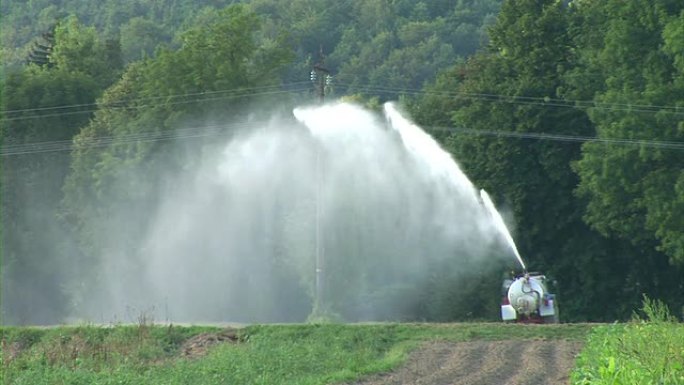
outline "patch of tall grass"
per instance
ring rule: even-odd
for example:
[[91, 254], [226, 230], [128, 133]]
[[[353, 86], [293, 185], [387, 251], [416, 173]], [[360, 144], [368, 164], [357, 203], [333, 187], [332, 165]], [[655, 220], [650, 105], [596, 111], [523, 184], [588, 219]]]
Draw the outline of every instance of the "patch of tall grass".
[[50, 328], [38, 328], [4, 327], [0, 328], [0, 368], [2, 375], [3, 384], [88, 384], [111, 383], [90, 381], [100, 376], [111, 376], [112, 371], [118, 373], [125, 371], [139, 372], [176, 356], [183, 342], [192, 336], [205, 332], [219, 330], [216, 328], [196, 327], [156, 326], [144, 323], [136, 325], [108, 327], [98, 327], [85, 325]]
[[656, 300], [644, 298], [642, 316], [635, 316], [631, 322], [624, 324], [616, 324], [597, 327], [592, 331], [571, 375], [571, 384], [576, 385], [673, 385], [684, 384], [684, 324], [677, 322], [663, 303]]

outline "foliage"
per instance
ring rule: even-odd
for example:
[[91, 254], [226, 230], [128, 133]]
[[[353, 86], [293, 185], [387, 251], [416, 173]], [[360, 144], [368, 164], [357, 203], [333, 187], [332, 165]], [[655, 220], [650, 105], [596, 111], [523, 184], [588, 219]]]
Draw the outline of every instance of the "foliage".
[[344, 31], [329, 58], [332, 67], [337, 68], [336, 81], [342, 85], [348, 93], [360, 93], [379, 96], [381, 100], [396, 99], [398, 94], [414, 92], [434, 77], [438, 70], [451, 65], [454, 61], [472, 55], [486, 38], [486, 29], [493, 16], [498, 12], [499, 2], [495, 1], [476, 2], [460, 1], [449, 7], [444, 4], [419, 2], [415, 4], [404, 2], [363, 1], [355, 4], [352, 14], [358, 16]]
[[442, 325], [410, 324], [346, 325], [333, 324], [317, 325], [253, 325], [237, 331], [238, 342], [211, 347], [208, 355], [190, 359], [180, 357], [179, 349], [190, 337], [209, 332], [216, 333], [219, 328], [140, 325], [134, 326], [96, 327], [92, 326], [64, 327], [45, 329], [3, 328], [3, 368], [7, 384], [87, 383], [96, 385], [128, 383], [133, 384], [185, 384], [190, 383], [213, 384], [237, 383], [322, 384], [355, 380], [366, 374], [385, 371], [397, 366], [405, 360], [409, 351], [425, 341], [443, 340], [450, 341], [522, 339], [540, 338], [582, 340], [592, 327], [587, 325], [547, 325], [531, 328], [526, 325], [480, 324], [446, 324]]
[[[682, 52], [678, 34], [684, 24], [684, 8], [669, 1], [632, 1], [626, 6], [617, 1], [579, 5], [578, 14], [591, 15], [579, 20], [577, 28], [583, 30], [597, 18], [605, 18], [605, 34], [580, 36], [588, 42], [578, 50], [578, 67], [569, 75], [571, 93], [591, 98], [597, 102], [597, 108], [589, 108], [589, 116], [596, 128], [597, 137], [609, 141], [613, 139], [641, 142], [629, 146], [612, 144], [588, 143], [583, 146], [583, 155], [574, 167], [581, 178], [578, 190], [579, 195], [588, 200], [586, 221], [600, 232], [618, 237], [634, 244], [649, 247], [654, 245], [676, 263], [684, 263], [684, 240], [682, 236], [684, 209], [684, 171], [681, 166], [684, 162], [683, 151], [650, 144], [651, 141], [679, 143], [684, 139], [682, 118], [677, 111], [659, 107], [665, 105], [678, 106], [682, 104]], [[592, 77], [592, 82], [585, 82], [586, 74]], [[655, 106], [649, 108], [630, 106]], [[625, 105], [626, 109], [615, 107]]]
[[[5, 147], [11, 150], [32, 143], [53, 143], [49, 151], [34, 153], [18, 151], [3, 156], [2, 173], [2, 193], [3, 255], [2, 284], [3, 308], [7, 322], [21, 322], [44, 323], [62, 317], [68, 306], [57, 272], [64, 272], [73, 279], [74, 269], [67, 257], [72, 251], [72, 241], [57, 215], [61, 195], [60, 191], [67, 173], [70, 161], [68, 144], [92, 115], [92, 106], [99, 95], [118, 75], [121, 63], [113, 60], [119, 51], [99, 39], [92, 29], [84, 28], [74, 17], [57, 26], [54, 53], [50, 58], [54, 65], [40, 67], [32, 64], [22, 68], [8, 70], [3, 80], [3, 92], [12, 96], [3, 98], [0, 126]], [[50, 263], [45, 260], [46, 256], [52, 256]], [[65, 105], [72, 106], [66, 109], [59, 108]], [[77, 254], [70, 256], [73, 260], [77, 258]]]
[[[443, 2], [427, 2], [368, 0], [353, 3], [328, 0], [301, 0], [286, 2], [270, 0], [252, 0], [243, 2], [265, 19], [264, 37], [268, 37], [274, 31], [287, 29], [289, 38], [286, 44], [297, 53], [296, 59], [288, 65], [288, 81], [306, 81], [312, 63], [319, 60], [318, 53], [321, 48], [328, 57], [328, 66], [339, 79], [337, 88], [379, 96], [385, 101], [403, 90], [417, 90], [441, 68], [448, 66], [456, 58], [463, 58], [473, 53], [486, 39], [486, 29], [498, 11], [501, 0]], [[8, 52], [5, 56], [9, 62], [15, 64], [20, 61], [32, 38], [39, 35], [60, 19], [73, 15], [97, 29], [106, 40], [119, 40], [126, 63], [152, 56], [157, 48], [180, 45], [183, 31], [207, 23], [207, 15], [236, 2], [227, 0], [215, 1], [199, 1], [179, 0], [162, 4], [147, 0], [104, 1], [97, 7], [87, 7], [81, 3], [67, 0], [41, 0], [28, 3], [11, 1], [3, 2], [3, 17], [2, 33]]]
[[580, 355], [571, 377], [574, 385], [593, 384], [677, 384], [684, 383], [684, 325], [675, 322], [662, 302], [651, 300], [646, 297], [643, 306], [644, 318], [637, 318], [627, 324], [618, 324], [596, 327], [588, 338], [585, 348]]
[[112, 83], [117, 79], [123, 64], [118, 41], [105, 40], [101, 39], [93, 27], [87, 27], [80, 23], [78, 19], [72, 16], [59, 23], [55, 31], [55, 38], [58, 43], [50, 54], [50, 61], [59, 68], [69, 73], [97, 79], [108, 85]]
[[[67, 0], [37, 0], [28, 2], [11, 0], [0, 3], [0, 12], [3, 16], [1, 31], [3, 38], [3, 47], [21, 51], [23, 47], [29, 43], [32, 38], [39, 35], [49, 29], [53, 24], [70, 15], [75, 15], [85, 24], [95, 27], [104, 40], [117, 38], [122, 28], [131, 20], [142, 15], [148, 20], [161, 27], [165, 33], [157, 44], [170, 42], [170, 38], [186, 18], [192, 17], [199, 9], [210, 5], [218, 8], [230, 5], [234, 1], [228, 0], [210, 1], [180, 0], [161, 3], [145, 0], [108, 0], [98, 3], [97, 7], [79, 1]], [[19, 55], [10, 54], [9, 56], [21, 60]]]
[[153, 56], [156, 48], [166, 42], [171, 40], [167, 32], [158, 24], [153, 21], [140, 16], [137, 16], [132, 18], [120, 28], [120, 40], [122, 48], [122, 57], [125, 62], [131, 62]]

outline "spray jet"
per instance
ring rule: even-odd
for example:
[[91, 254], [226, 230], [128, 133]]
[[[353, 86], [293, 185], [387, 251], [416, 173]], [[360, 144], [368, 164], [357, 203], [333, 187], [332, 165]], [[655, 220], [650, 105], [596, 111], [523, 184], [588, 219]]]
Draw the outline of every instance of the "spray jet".
[[483, 204], [490, 214], [495, 226], [511, 248], [522, 267], [524, 272], [527, 273], [527, 269], [525, 264], [522, 259], [518, 251], [514, 241], [503, 220], [500, 214], [497, 210], [487, 192], [483, 189], [481, 189], [480, 194]]
[[525, 264], [521, 257], [513, 240], [500, 214], [496, 209], [491, 199], [484, 189], [479, 192], [485, 207], [489, 212], [496, 227], [512, 249], [523, 270], [523, 274], [511, 279], [504, 280], [502, 291], [501, 314], [503, 322], [537, 323], [559, 323], [558, 308], [555, 295], [549, 292], [546, 277], [541, 274], [528, 272]]

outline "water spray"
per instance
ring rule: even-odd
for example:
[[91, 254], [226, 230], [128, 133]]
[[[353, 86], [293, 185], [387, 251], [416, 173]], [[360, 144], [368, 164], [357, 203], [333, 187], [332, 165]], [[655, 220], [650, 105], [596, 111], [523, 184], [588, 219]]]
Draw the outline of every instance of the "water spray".
[[[104, 256], [107, 275], [101, 291], [88, 296], [72, 315], [85, 319], [113, 319], [130, 305], [140, 308], [165, 308], [171, 322], [300, 322], [310, 315], [317, 298], [327, 300], [324, 307], [351, 321], [399, 319], [424, 316], [406, 312], [404, 305], [409, 288], [415, 288], [415, 298], [422, 297], [426, 279], [437, 269], [449, 268], [449, 276], [459, 277], [491, 263], [491, 241], [499, 236], [491, 216], [482, 206], [482, 197], [447, 150], [390, 104], [385, 106], [385, 123], [375, 113], [348, 103], [331, 103], [319, 106], [300, 107], [293, 111], [295, 119], [272, 119], [268, 124], [238, 133], [221, 146], [210, 146], [200, 162], [167, 180], [178, 188], [162, 190], [149, 211], [141, 211], [140, 221], [151, 215], [147, 231], [138, 243]], [[144, 250], [125, 260], [129, 249]], [[165, 173], [165, 162], [157, 162], [159, 173]], [[104, 230], [119, 223], [115, 221], [101, 225]]]
[[514, 241], [504, 222], [502, 217], [496, 208], [488, 194], [484, 189], [480, 189], [480, 193], [483, 203], [485, 207], [489, 212], [493, 220], [496, 227], [502, 235], [513, 251], [515, 255], [522, 267], [525, 274], [527, 274], [527, 270], [526, 266], [521, 257], [518, 251]]

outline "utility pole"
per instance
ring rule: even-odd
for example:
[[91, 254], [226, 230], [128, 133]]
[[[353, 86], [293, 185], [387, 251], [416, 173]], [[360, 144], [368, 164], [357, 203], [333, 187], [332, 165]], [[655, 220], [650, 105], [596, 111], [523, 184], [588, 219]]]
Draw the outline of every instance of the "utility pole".
[[317, 317], [323, 311], [324, 293], [324, 286], [323, 282], [324, 278], [323, 272], [324, 262], [323, 252], [324, 254], [323, 241], [321, 235], [321, 175], [320, 148], [316, 148], [316, 153], [316, 204], [315, 221], [315, 287], [314, 312]]
[[[317, 146], [316, 153], [316, 191], [315, 232], [315, 270], [314, 317], [322, 316], [325, 312], [324, 299], [324, 276], [323, 272], [324, 264], [324, 247], [322, 235], [321, 222], [322, 209], [321, 200], [321, 182], [322, 176], [320, 146]], [[313, 67], [310, 74], [311, 80], [314, 86], [314, 92], [320, 104], [324, 103], [326, 91], [326, 86], [330, 86], [332, 82], [332, 78], [329, 71], [325, 66], [325, 57], [321, 46], [319, 52], [319, 61]]]
[[332, 83], [332, 77], [329, 70], [325, 66], [325, 56], [323, 53], [322, 45], [319, 50], [319, 58], [318, 62], [314, 64], [310, 74], [310, 78], [314, 86], [314, 91], [316, 96], [321, 104], [324, 102], [326, 91], [326, 87], [329, 87]]

